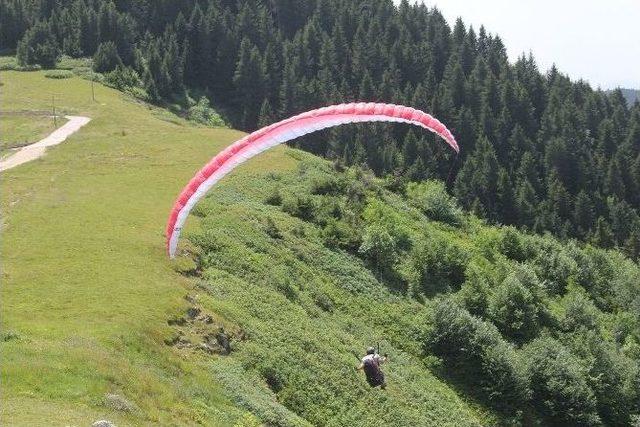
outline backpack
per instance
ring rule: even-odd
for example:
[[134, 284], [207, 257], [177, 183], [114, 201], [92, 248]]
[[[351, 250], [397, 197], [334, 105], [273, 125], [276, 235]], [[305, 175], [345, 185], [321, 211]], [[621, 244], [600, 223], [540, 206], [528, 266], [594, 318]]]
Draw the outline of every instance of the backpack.
[[382, 376], [378, 361], [373, 357], [368, 357], [363, 360], [364, 368], [363, 368], [368, 382], [373, 386], [378, 385], [381, 381]]

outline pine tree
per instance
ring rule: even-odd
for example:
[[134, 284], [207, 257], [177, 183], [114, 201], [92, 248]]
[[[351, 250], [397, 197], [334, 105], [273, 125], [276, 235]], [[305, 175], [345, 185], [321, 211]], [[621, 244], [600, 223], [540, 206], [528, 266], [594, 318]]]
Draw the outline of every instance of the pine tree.
[[624, 243], [623, 249], [626, 254], [632, 259], [636, 261], [640, 258], [640, 224], [635, 223], [627, 239]]
[[297, 93], [298, 95], [297, 85], [298, 77], [295, 71], [293, 61], [286, 56], [283, 74], [283, 80], [280, 89], [280, 107], [282, 116], [289, 116], [296, 110], [297, 104]]
[[547, 188], [547, 192], [550, 209], [562, 219], [566, 219], [570, 217], [571, 211], [571, 196], [561, 181], [556, 173], [552, 172], [548, 179]]
[[[588, 239], [597, 234], [606, 242], [607, 225], [617, 245], [634, 245], [633, 223], [640, 209], [640, 104], [628, 106], [619, 90], [608, 93], [592, 89], [585, 81], [574, 82], [555, 67], [541, 75], [531, 54], [520, 56], [513, 65], [508, 62], [503, 41], [480, 27], [478, 34], [459, 19], [451, 28], [438, 10], [403, 1], [396, 6], [391, 2], [367, 2], [276, 0], [254, 3], [228, 0], [172, 2], [168, 1], [0, 0], [0, 46], [16, 50], [21, 64], [53, 66], [59, 54], [96, 57], [96, 69], [106, 71], [122, 64], [137, 70], [151, 99], [181, 101], [184, 91], [206, 92], [228, 115], [233, 126], [247, 129], [321, 105], [365, 99], [410, 105], [435, 115], [452, 130], [462, 149], [457, 165], [451, 169], [460, 203], [493, 221], [507, 222], [540, 232], [553, 231], [563, 235]], [[304, 147], [353, 163], [363, 164], [382, 174], [396, 169], [412, 179], [449, 176], [450, 154], [430, 135], [408, 134], [405, 127], [369, 127], [333, 130], [328, 135], [305, 138]], [[598, 225], [595, 219], [602, 216], [608, 223]]]
[[186, 57], [186, 77], [193, 85], [203, 87], [207, 86], [208, 77], [211, 70], [209, 66], [213, 53], [211, 43], [210, 21], [207, 20], [199, 4], [195, 5], [189, 21], [188, 49]]
[[515, 199], [515, 208], [519, 224], [524, 226], [529, 229], [533, 229], [536, 219], [538, 202], [536, 198], [536, 194], [530, 182], [526, 180], [520, 180], [517, 187]]
[[159, 46], [155, 45], [150, 48], [148, 61], [146, 70], [143, 77], [145, 88], [151, 99], [157, 102], [167, 98], [171, 93], [171, 79], [166, 61], [162, 59], [159, 52], [160, 51]]
[[55, 64], [58, 58], [60, 51], [50, 25], [46, 22], [40, 21], [28, 30], [18, 44], [16, 56], [20, 64], [25, 65], [40, 65], [45, 68], [52, 68]]
[[597, 221], [595, 230], [592, 236], [591, 241], [594, 245], [604, 248], [612, 248], [615, 243], [613, 234], [609, 226], [606, 221], [603, 217], [599, 217]]
[[375, 90], [373, 86], [372, 78], [368, 72], [365, 72], [364, 76], [360, 84], [359, 89], [359, 94], [358, 96], [359, 100], [369, 102], [374, 101], [374, 96]]
[[265, 98], [261, 106], [259, 115], [258, 128], [264, 127], [274, 123], [275, 119], [271, 105], [268, 99]]
[[517, 215], [515, 199], [514, 189], [507, 170], [501, 167], [498, 172], [497, 193], [497, 208], [498, 216], [502, 223], [509, 225], [517, 223]]
[[580, 237], [586, 237], [588, 231], [592, 229], [595, 218], [595, 211], [593, 203], [588, 194], [583, 190], [581, 190], [576, 197], [574, 211], [574, 219], [577, 232]]
[[263, 85], [264, 79], [261, 56], [256, 46], [253, 45], [248, 38], [244, 38], [241, 44], [239, 55], [233, 81], [238, 95], [237, 102], [238, 107], [241, 112], [241, 121], [243, 128], [248, 130], [255, 129], [258, 121], [259, 109], [257, 99], [263, 99]]
[[93, 58], [93, 69], [97, 72], [103, 73], [114, 70], [118, 65], [122, 65], [122, 61], [119, 56], [115, 44], [112, 42], [105, 42], [100, 44]]
[[455, 194], [463, 205], [469, 207], [475, 204], [481, 206], [483, 211], [493, 220], [496, 214], [498, 171], [499, 167], [497, 158], [493, 147], [485, 137], [479, 139], [477, 146], [472, 155], [467, 159], [459, 173], [455, 183]]

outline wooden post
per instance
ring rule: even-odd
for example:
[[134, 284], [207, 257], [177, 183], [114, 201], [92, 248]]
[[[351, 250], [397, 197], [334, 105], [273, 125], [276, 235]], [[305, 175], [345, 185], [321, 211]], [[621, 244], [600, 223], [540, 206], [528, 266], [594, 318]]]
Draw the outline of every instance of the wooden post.
[[52, 98], [52, 107], [54, 123], [54, 126], [57, 127], [57, 118], [55, 108], [55, 96], [53, 93]]
[[95, 101], [95, 93], [94, 88], [95, 74], [92, 68], [91, 75], [91, 81], [92, 99], [94, 103]]

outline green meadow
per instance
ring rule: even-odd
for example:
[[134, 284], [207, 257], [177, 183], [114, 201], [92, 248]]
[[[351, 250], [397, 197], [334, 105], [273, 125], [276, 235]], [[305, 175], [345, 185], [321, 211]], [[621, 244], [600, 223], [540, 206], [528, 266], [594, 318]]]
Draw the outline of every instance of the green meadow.
[[57, 126], [61, 126], [67, 121], [62, 117], [58, 118], [55, 124], [53, 118], [42, 114], [24, 114], [20, 112], [13, 112], [0, 111], [0, 154], [8, 154], [10, 148], [16, 148], [30, 144], [38, 141], [52, 132]]
[[[170, 332], [166, 318], [186, 308], [185, 293], [191, 282], [175, 272], [165, 255], [163, 229], [168, 211], [180, 187], [203, 162], [242, 134], [231, 130], [196, 128], [176, 117], [128, 99], [117, 91], [97, 85], [95, 104], [92, 100], [90, 82], [77, 78], [58, 80], [46, 79], [42, 72], [4, 72], [0, 89], [4, 107], [13, 110], [43, 110], [49, 107], [51, 95], [55, 93], [60, 113], [91, 116], [92, 122], [63, 144], [47, 151], [43, 158], [2, 173], [2, 332], [7, 337], [2, 344], [2, 419], [9, 425], [33, 425], [46, 418], [54, 424], [84, 424], [104, 416], [123, 425], [158, 422], [163, 424], [203, 422], [227, 426], [242, 414], [224, 395], [207, 369], [207, 359], [200, 357], [187, 358], [170, 350], [163, 341]], [[277, 150], [252, 163], [254, 170], [291, 167], [294, 163]], [[116, 412], [104, 406], [104, 393], [119, 393], [136, 404], [136, 411]]]

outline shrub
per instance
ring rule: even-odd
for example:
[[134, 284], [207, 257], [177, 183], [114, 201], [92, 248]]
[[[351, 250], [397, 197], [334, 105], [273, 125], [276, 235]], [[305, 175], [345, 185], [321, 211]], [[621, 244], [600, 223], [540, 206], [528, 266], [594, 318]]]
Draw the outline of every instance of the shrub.
[[392, 271], [398, 257], [398, 251], [396, 241], [386, 228], [380, 225], [375, 224], [368, 227], [365, 231], [359, 251], [362, 254], [373, 264], [375, 269], [380, 273], [386, 273]]
[[538, 244], [537, 253], [533, 262], [535, 266], [537, 275], [544, 281], [544, 285], [548, 292], [553, 295], [560, 295], [564, 294], [569, 281], [569, 278], [577, 273], [577, 265], [575, 261], [566, 254], [562, 246], [548, 237], [543, 237]]
[[46, 78], [57, 79], [65, 79], [73, 77], [73, 73], [71, 71], [65, 70], [49, 70], [44, 74]]
[[73, 58], [67, 55], [62, 55], [59, 59], [56, 65], [56, 69], [69, 70], [74, 70], [80, 68], [90, 68], [92, 64], [91, 65], [92, 60], [89, 58]]
[[190, 107], [187, 113], [187, 118], [190, 120], [203, 125], [213, 127], [225, 127], [226, 124], [222, 118], [210, 105], [208, 98], [202, 96], [194, 106]]
[[113, 71], [107, 72], [104, 76], [104, 83], [109, 86], [122, 91], [128, 88], [137, 87], [141, 87], [141, 81], [137, 72], [131, 68], [119, 64]]
[[104, 75], [100, 73], [95, 72], [92, 68], [88, 67], [79, 67], [73, 69], [72, 72], [76, 75], [86, 80], [98, 82], [104, 82]]
[[125, 91], [126, 93], [135, 98], [145, 102], [149, 102], [150, 98], [148, 94], [143, 88], [139, 87], [128, 87]]
[[440, 292], [446, 292], [460, 288], [465, 280], [465, 272], [469, 254], [456, 244], [445, 238], [439, 238], [427, 235], [418, 243], [409, 256], [409, 280], [412, 285], [413, 289], [420, 290], [427, 295], [434, 295]]
[[555, 425], [600, 425], [601, 421], [596, 410], [596, 400], [592, 390], [587, 383], [585, 372], [578, 359], [559, 342], [549, 337], [537, 338], [524, 349], [527, 363], [527, 371], [533, 396], [533, 404], [548, 424]]
[[344, 182], [342, 182], [338, 179], [332, 176], [324, 176], [316, 178], [312, 181], [311, 188], [311, 194], [322, 195], [334, 195], [341, 194], [344, 190]]
[[609, 425], [629, 425], [631, 414], [640, 407], [638, 400], [638, 389], [633, 388], [633, 380], [636, 372], [632, 363], [618, 352], [613, 344], [604, 340], [600, 332], [583, 330], [578, 333], [572, 334], [569, 344], [573, 352], [582, 359], [583, 363], [586, 367], [586, 379], [594, 393], [597, 402], [598, 412], [602, 420]]
[[468, 384], [481, 389], [483, 398], [496, 408], [504, 410], [511, 410], [522, 407], [522, 403], [528, 400], [529, 394], [525, 377], [514, 349], [504, 341], [494, 326], [475, 317], [449, 299], [441, 299], [435, 304], [433, 318], [433, 328], [428, 334], [426, 348], [443, 359], [444, 363]]
[[593, 329], [597, 327], [598, 323], [598, 311], [594, 304], [586, 297], [580, 293], [569, 293], [564, 300], [564, 306], [565, 312], [562, 321], [562, 326], [565, 331], [574, 331], [582, 328]]
[[274, 239], [282, 239], [282, 234], [277, 226], [271, 217], [267, 217], [264, 226], [264, 231], [265, 231], [267, 235]]
[[366, 224], [370, 226], [374, 225], [385, 229], [388, 234], [392, 237], [398, 249], [407, 249], [410, 245], [409, 231], [402, 217], [389, 205], [383, 201], [376, 198], [370, 198], [363, 211], [362, 216]]
[[20, 64], [15, 57], [0, 57], [0, 71], [7, 71], [11, 70], [16, 71], [33, 71], [40, 70], [41, 66], [37, 64]]
[[541, 302], [537, 299], [535, 294], [522, 284], [515, 273], [511, 273], [504, 280], [491, 296], [489, 300], [488, 310], [488, 314], [494, 323], [502, 333], [519, 342], [525, 341], [533, 337], [538, 333]]
[[249, 413], [244, 414], [239, 420], [237, 420], [233, 427], [260, 427], [263, 425], [258, 418], [257, 418], [253, 415]]
[[280, 206], [282, 203], [282, 197], [280, 192], [278, 188], [276, 186], [266, 198], [265, 201], [266, 204], [274, 206]]
[[310, 196], [304, 195], [299, 195], [290, 197], [285, 200], [282, 205], [282, 210], [290, 215], [301, 219], [305, 221], [311, 221], [314, 217], [316, 207], [314, 201]]
[[488, 301], [491, 288], [493, 288], [493, 278], [486, 268], [479, 265], [479, 263], [472, 261], [465, 270], [465, 281], [458, 293], [458, 297], [465, 308], [472, 314], [479, 316], [484, 316], [488, 307]]
[[98, 72], [103, 73], [115, 70], [118, 65], [122, 66], [122, 61], [118, 54], [116, 46], [113, 42], [109, 41], [100, 44], [93, 58], [93, 69]]
[[462, 212], [455, 199], [447, 194], [444, 184], [443, 182], [430, 180], [422, 183], [409, 183], [407, 190], [407, 196], [411, 202], [425, 213], [430, 219], [443, 222], [453, 225], [460, 225], [462, 218]]
[[506, 256], [509, 259], [521, 262], [526, 260], [531, 254], [525, 245], [525, 243], [519, 232], [513, 227], [509, 226], [503, 228], [500, 242], [498, 248], [499, 252]]
[[0, 341], [2, 342], [6, 342], [14, 340], [18, 340], [21, 338], [19, 333], [18, 333], [14, 331], [2, 331], [4, 332], [0, 332]]
[[333, 312], [335, 304], [332, 298], [326, 294], [318, 291], [313, 291], [313, 300], [315, 304], [325, 312]]
[[296, 278], [292, 276], [291, 271], [282, 265], [274, 265], [269, 272], [270, 280], [274, 285], [278, 292], [284, 295], [289, 301], [298, 301], [298, 291], [295, 285]]
[[361, 247], [361, 237], [356, 229], [346, 222], [340, 220], [330, 219], [323, 229], [321, 234], [325, 246], [332, 248], [338, 248], [350, 251], [354, 251]]

